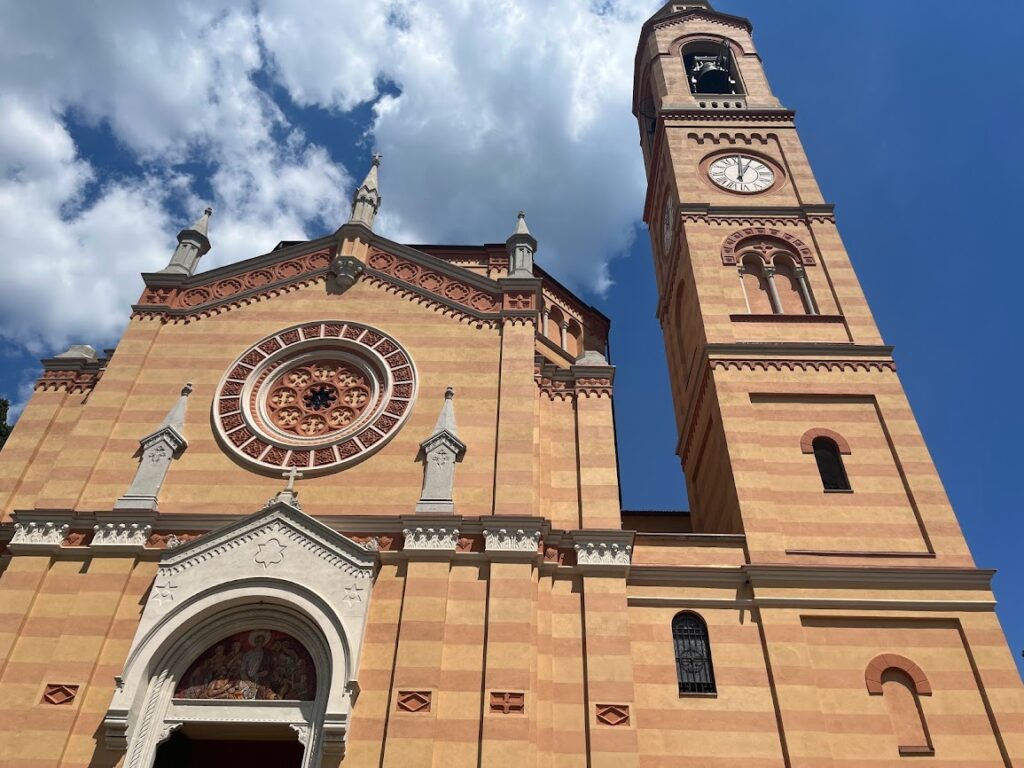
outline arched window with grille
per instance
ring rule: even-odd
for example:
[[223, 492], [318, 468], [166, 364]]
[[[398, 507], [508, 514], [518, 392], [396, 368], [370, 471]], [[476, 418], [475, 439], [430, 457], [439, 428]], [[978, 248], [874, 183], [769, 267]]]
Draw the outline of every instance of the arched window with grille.
[[820, 436], [815, 438], [812, 443], [813, 450], [824, 491], [847, 491], [852, 489], [841, 457], [839, 448], [835, 441], [827, 437]]
[[711, 694], [716, 692], [716, 688], [707, 625], [701, 617], [694, 613], [684, 612], [675, 616], [672, 623], [672, 629], [678, 681], [679, 694]]

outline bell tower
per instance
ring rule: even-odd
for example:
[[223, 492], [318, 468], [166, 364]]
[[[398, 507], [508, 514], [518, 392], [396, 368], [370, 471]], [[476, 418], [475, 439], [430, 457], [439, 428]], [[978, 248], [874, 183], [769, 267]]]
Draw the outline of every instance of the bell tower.
[[882, 341], [837, 228], [833, 207], [822, 196], [796, 130], [795, 115], [772, 93], [748, 20], [716, 11], [708, 2], [668, 2], [642, 29], [635, 64], [634, 106], [648, 181], [644, 217], [650, 229], [659, 297], [657, 311], [664, 334], [678, 428], [678, 451], [688, 483], [693, 529], [700, 533], [744, 533], [752, 562], [861, 563], [971, 565], [971, 557], [899, 381], [891, 349]]

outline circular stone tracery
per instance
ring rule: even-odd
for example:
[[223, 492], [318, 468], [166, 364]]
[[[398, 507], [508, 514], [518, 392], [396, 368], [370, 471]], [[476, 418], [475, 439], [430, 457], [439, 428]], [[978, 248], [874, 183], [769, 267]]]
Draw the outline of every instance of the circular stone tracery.
[[263, 469], [290, 467], [324, 472], [357, 462], [385, 444], [398, 431], [407, 417], [416, 393], [416, 373], [409, 356], [395, 340], [380, 331], [359, 324], [336, 321], [295, 326], [261, 340], [239, 357], [227, 372], [218, 389], [214, 405], [214, 419], [223, 442], [240, 460]]
[[267, 402], [271, 422], [280, 430], [304, 437], [314, 437], [345, 428], [354, 422], [370, 404], [372, 386], [366, 374], [354, 366], [334, 360], [318, 360], [311, 363], [302, 363], [289, 367], [270, 384]]

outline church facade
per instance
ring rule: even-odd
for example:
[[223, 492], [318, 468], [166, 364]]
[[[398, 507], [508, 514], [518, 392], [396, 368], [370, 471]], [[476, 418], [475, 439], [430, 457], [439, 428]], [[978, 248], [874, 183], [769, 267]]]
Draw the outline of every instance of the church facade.
[[205, 272], [196, 268], [210, 246], [210, 209], [181, 234], [167, 268], [150, 274], [117, 348], [101, 353], [81, 345], [49, 360], [0, 458], [0, 765], [29, 766], [495, 766], [828, 768], [928, 764], [995, 768], [1024, 764], [1024, 689], [996, 615], [990, 571], [975, 565], [840, 239], [832, 207], [821, 196], [789, 112], [771, 92], [747, 22], [698, 1], [669, 3], [640, 30], [633, 102], [649, 184], [644, 216], [649, 226], [690, 514], [629, 513], [620, 506], [613, 408], [615, 369], [607, 357], [609, 319], [564, 288], [535, 261], [538, 245], [521, 213], [505, 243], [465, 246], [400, 244], [373, 232], [379, 205], [378, 156], [354, 197], [351, 219], [331, 235]]

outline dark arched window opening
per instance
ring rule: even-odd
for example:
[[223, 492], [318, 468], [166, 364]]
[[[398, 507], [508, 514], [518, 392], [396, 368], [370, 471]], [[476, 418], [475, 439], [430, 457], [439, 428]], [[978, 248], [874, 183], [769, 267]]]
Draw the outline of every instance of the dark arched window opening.
[[715, 693], [716, 689], [707, 626], [700, 617], [692, 613], [680, 613], [673, 619], [672, 628], [679, 690], [680, 694], [700, 693], [705, 694]]
[[733, 95], [742, 94], [743, 90], [740, 83], [733, 52], [728, 42], [723, 40], [719, 43], [708, 41], [698, 42], [686, 47], [683, 54], [684, 64], [691, 92], [695, 94], [710, 94]]
[[813, 451], [824, 490], [829, 491], [839, 491], [852, 490], [842, 460], [838, 446], [834, 441], [826, 437], [815, 437], [812, 444]]

